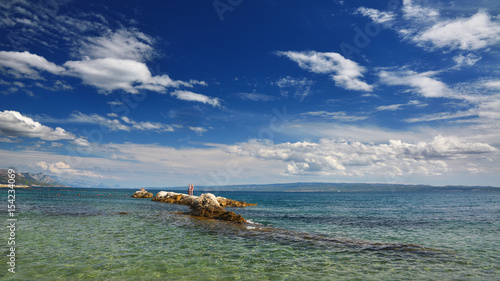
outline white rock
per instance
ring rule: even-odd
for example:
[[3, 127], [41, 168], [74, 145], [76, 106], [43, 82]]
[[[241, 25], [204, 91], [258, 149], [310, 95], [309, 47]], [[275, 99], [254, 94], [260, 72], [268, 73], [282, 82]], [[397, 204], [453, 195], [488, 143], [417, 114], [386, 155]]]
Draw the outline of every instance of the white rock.
[[205, 193], [201, 195], [196, 199], [195, 204], [197, 204], [203, 206], [209, 206], [220, 207], [220, 204], [219, 204], [215, 195], [210, 193]]

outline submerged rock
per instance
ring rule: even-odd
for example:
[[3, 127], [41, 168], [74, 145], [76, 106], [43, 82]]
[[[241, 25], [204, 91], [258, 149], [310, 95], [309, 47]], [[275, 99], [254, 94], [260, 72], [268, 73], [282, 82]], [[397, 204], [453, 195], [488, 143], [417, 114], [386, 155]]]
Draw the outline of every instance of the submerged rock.
[[138, 190], [140, 191], [136, 191], [132, 196], [132, 197], [137, 198], [151, 198], [153, 197], [153, 193], [145, 191], [146, 190]]

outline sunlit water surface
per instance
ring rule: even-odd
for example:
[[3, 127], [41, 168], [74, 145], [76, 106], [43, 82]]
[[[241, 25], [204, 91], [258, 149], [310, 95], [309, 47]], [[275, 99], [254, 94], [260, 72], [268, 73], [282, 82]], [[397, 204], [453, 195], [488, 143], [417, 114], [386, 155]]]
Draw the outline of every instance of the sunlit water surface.
[[[215, 194], [238, 200], [257, 203], [256, 207], [232, 209], [252, 222], [244, 225], [190, 217], [181, 213], [189, 209], [185, 206], [155, 202], [148, 199], [135, 199], [130, 197], [132, 190], [100, 189], [45, 189], [16, 190], [17, 223], [16, 234], [16, 274], [9, 273], [6, 255], [10, 253], [7, 246], [8, 228], [2, 227], [3, 249], [0, 279], [7, 280], [285, 280], [500, 280], [500, 192], [384, 192], [330, 193], [215, 192]], [[7, 190], [2, 188], [1, 200], [6, 203], [1, 212], [3, 222], [7, 226]]]

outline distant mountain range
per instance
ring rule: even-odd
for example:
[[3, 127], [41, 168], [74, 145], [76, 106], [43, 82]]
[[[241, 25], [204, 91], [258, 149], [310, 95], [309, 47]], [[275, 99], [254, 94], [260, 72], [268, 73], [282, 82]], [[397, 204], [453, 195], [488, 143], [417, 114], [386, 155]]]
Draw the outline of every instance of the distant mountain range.
[[[16, 173], [15, 181], [17, 185], [26, 185], [32, 187], [38, 186], [47, 187], [67, 187], [67, 185], [61, 183], [53, 177], [40, 173], [33, 174], [26, 172]], [[8, 169], [0, 169], [0, 184], [7, 184], [9, 179], [8, 174]]]

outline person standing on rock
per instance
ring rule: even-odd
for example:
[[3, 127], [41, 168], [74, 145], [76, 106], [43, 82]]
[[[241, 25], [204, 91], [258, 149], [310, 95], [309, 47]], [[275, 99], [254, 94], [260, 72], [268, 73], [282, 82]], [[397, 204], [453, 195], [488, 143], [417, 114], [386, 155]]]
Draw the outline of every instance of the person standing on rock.
[[194, 185], [192, 184], [190, 184], [189, 193], [190, 196], [193, 196], [194, 192]]

